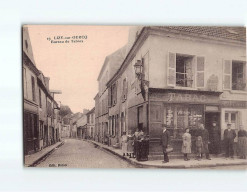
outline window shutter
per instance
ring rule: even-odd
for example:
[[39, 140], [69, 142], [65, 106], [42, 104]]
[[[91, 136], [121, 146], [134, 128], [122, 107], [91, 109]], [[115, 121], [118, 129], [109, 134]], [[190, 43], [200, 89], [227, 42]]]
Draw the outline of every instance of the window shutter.
[[169, 52], [168, 55], [168, 59], [167, 74], [167, 85], [170, 86], [175, 86], [176, 82], [176, 54], [174, 53]]
[[196, 79], [197, 79], [196, 83], [197, 83], [196, 87], [199, 88], [204, 88], [204, 78], [205, 62], [205, 58], [200, 56], [198, 56], [197, 59], [197, 68]]
[[118, 82], [116, 82], [115, 87], [115, 99], [114, 97], [115, 101], [115, 104], [117, 104], [117, 94], [118, 86]]
[[231, 62], [232, 64], [231, 60], [224, 60], [223, 63], [223, 89], [226, 90], [231, 90]]
[[111, 85], [108, 89], [108, 107], [111, 107], [111, 103], [112, 101], [111, 98], [112, 89]]

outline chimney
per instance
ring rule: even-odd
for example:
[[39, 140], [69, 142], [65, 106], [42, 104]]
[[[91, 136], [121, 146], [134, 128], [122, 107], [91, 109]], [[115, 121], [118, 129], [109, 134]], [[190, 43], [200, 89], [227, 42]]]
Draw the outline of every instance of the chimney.
[[50, 78], [48, 77], [44, 77], [45, 85], [48, 90], [49, 90], [49, 82]]
[[89, 112], [89, 110], [87, 109], [83, 109], [83, 114], [85, 114]]

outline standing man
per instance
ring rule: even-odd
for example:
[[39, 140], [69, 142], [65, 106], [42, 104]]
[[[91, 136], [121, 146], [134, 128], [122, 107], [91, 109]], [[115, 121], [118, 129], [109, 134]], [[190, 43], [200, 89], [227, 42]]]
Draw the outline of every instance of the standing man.
[[210, 141], [211, 146], [210, 148], [212, 151], [212, 153], [218, 155], [220, 152], [220, 131], [217, 125], [216, 126], [216, 121], [213, 121], [212, 126], [212, 131], [211, 136], [212, 134]]
[[234, 152], [233, 148], [234, 140], [236, 136], [236, 135], [235, 131], [231, 129], [231, 124], [227, 124], [227, 128], [224, 132], [224, 137], [225, 153], [225, 157], [228, 158], [229, 158], [229, 156], [233, 159]]
[[166, 150], [170, 141], [170, 139], [169, 132], [168, 132], [166, 127], [167, 127], [164, 123], [162, 126], [163, 129], [161, 137], [161, 143], [163, 151], [164, 156], [164, 160], [163, 163], [168, 163], [169, 161], [168, 154]]
[[202, 151], [201, 158], [203, 158], [203, 152], [206, 156], [206, 159], [211, 160], [211, 158], [209, 156], [209, 151], [208, 147], [209, 141], [209, 134], [207, 130], [208, 129], [205, 129], [203, 124], [200, 124], [199, 127], [198, 134], [197, 132], [197, 137], [201, 136], [202, 138], [202, 142], [203, 146], [202, 147]]

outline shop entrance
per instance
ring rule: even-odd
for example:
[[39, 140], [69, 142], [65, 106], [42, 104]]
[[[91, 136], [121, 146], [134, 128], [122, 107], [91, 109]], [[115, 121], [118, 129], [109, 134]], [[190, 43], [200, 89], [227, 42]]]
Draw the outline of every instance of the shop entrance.
[[[214, 153], [215, 147], [214, 147], [216, 139], [217, 140], [221, 141], [220, 140], [220, 113], [218, 112], [205, 112], [205, 127], [208, 131], [209, 133], [209, 142], [210, 140], [209, 149], [210, 153]], [[218, 129], [218, 133], [213, 132], [213, 124], [211, 124], [215, 121], [216, 122], [216, 126]], [[220, 144], [219, 142], [218, 144]]]

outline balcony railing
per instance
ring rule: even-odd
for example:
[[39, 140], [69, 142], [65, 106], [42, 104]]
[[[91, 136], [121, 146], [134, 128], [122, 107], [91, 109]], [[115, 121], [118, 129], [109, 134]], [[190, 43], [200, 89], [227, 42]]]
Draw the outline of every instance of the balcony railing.
[[176, 75], [176, 86], [187, 87], [192, 87], [193, 81], [191, 78], [192, 78], [192, 75], [190, 79], [188, 76], [188, 73], [183, 73], [177, 72]]

